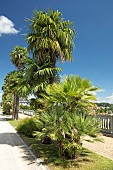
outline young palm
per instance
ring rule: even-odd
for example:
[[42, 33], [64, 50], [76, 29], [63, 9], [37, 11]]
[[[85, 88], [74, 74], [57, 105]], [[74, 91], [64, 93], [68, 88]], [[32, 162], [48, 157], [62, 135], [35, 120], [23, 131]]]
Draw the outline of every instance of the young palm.
[[72, 112], [75, 110], [79, 110], [77, 111], [82, 112], [82, 110], [88, 110], [89, 107], [90, 109], [93, 104], [94, 106], [94, 103], [92, 101], [96, 100], [96, 97], [93, 92], [94, 92], [100, 89], [96, 87], [95, 87], [91, 84], [90, 80], [84, 79], [78, 76], [73, 76], [73, 75], [65, 78], [64, 81], [58, 84], [54, 83], [53, 85], [48, 85], [47, 89], [46, 90], [47, 95], [43, 95], [45, 99], [48, 104], [46, 105], [49, 106], [50, 104], [50, 107], [54, 105], [60, 105], [64, 106], [64, 108], [70, 112]]
[[50, 113], [48, 112], [41, 114], [40, 119], [37, 119], [37, 123], [41, 130], [34, 133], [35, 136], [36, 134], [36, 137], [42, 140], [43, 139], [50, 139], [55, 140], [57, 144], [59, 149], [58, 151], [60, 156], [64, 155], [69, 157], [70, 158], [75, 158], [79, 153], [82, 149], [81, 143], [83, 137], [88, 135], [93, 138], [95, 139], [96, 138], [98, 133], [99, 133], [98, 122], [93, 116], [88, 116], [78, 115], [75, 111], [70, 117], [70, 112], [66, 111], [62, 106], [54, 106]]

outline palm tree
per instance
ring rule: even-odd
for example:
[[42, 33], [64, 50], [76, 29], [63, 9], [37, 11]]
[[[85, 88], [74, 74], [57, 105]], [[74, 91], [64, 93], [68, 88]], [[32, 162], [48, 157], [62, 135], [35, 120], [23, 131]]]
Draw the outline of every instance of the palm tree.
[[[10, 53], [11, 58], [10, 59], [12, 62], [16, 67], [18, 71], [19, 71], [24, 68], [25, 68], [26, 64], [26, 60], [28, 57], [28, 53], [26, 48], [24, 47], [16, 46]], [[18, 93], [15, 92], [14, 95], [14, 103], [13, 107], [14, 105], [13, 112], [14, 110], [14, 115], [16, 115], [16, 119], [18, 119], [18, 115], [19, 101], [19, 97]]]
[[[49, 82], [49, 78], [54, 74], [54, 71], [59, 72], [57, 71], [61, 71], [61, 69], [57, 67], [53, 68], [52, 69], [49, 65], [49, 63], [45, 63], [41, 66], [38, 65], [37, 59], [33, 59], [29, 58], [27, 60], [27, 68], [25, 69], [25, 73], [24, 77], [29, 84], [31, 89], [31, 93], [35, 95], [35, 99], [33, 100], [35, 104], [35, 110], [39, 109], [38, 110], [39, 113], [40, 108], [44, 107], [43, 106], [43, 102], [42, 104], [40, 101], [42, 97], [40, 94], [43, 93], [45, 93], [45, 90]], [[56, 81], [58, 81], [57, 77], [56, 76]]]
[[45, 99], [47, 103], [47, 107], [55, 105], [60, 105], [64, 106], [64, 108], [70, 112], [73, 112], [75, 109], [79, 111], [80, 113], [83, 110], [87, 112], [89, 110], [91, 111], [90, 107], [91, 108], [95, 105], [92, 101], [96, 100], [96, 97], [93, 92], [94, 92], [100, 89], [98, 88], [93, 86], [90, 80], [81, 78], [80, 76], [76, 76], [72, 75], [66, 77], [63, 82], [59, 83], [55, 83], [52, 85], [48, 85], [46, 91], [46, 93], [47, 95], [42, 94]]
[[9, 80], [10, 78], [10, 74], [11, 73], [7, 74], [4, 80], [4, 84], [2, 85], [2, 89], [4, 93], [3, 93], [2, 97], [2, 101], [3, 111], [5, 113], [10, 114], [10, 113], [12, 109], [13, 94], [12, 93], [9, 86], [10, 86]]
[[26, 97], [29, 93], [30, 95], [31, 90], [30, 92], [31, 89], [29, 84], [24, 77], [24, 73], [22, 69], [21, 71], [17, 72], [19, 71], [14, 71], [6, 75], [6, 77], [4, 81], [4, 85], [2, 87], [3, 92], [4, 90], [4, 95], [6, 96], [12, 94], [12, 104], [13, 102], [12, 107], [13, 111], [12, 116], [14, 119], [18, 119], [19, 104], [19, 100], [18, 96], [22, 97]]
[[[33, 58], [37, 58], [38, 60], [38, 64], [42, 66], [45, 63], [49, 63], [51, 68], [55, 68], [56, 67], [56, 63], [59, 59], [61, 62], [68, 61], [72, 61], [72, 53], [73, 47], [74, 45], [73, 40], [75, 36], [75, 31], [74, 31], [72, 23], [68, 21], [64, 21], [64, 20], [61, 13], [57, 10], [58, 11], [50, 11], [50, 9], [47, 13], [42, 11], [35, 10], [33, 16], [31, 20], [28, 20], [29, 23], [30, 21], [29, 30], [26, 40], [27, 40], [28, 44], [28, 51], [32, 52], [33, 54]], [[49, 81], [51, 85], [54, 81], [56, 73], [56, 71], [54, 71], [54, 74], [50, 77]]]
[[[38, 127], [42, 127], [41, 128], [39, 131], [35, 131], [34, 134], [38, 138], [42, 140], [44, 142], [45, 139], [51, 139], [55, 140], [58, 146], [58, 152], [60, 156], [64, 155], [68, 157], [69, 158], [76, 158], [82, 149], [82, 147], [81, 142], [83, 141], [83, 137], [85, 136], [89, 136], [93, 139], [97, 138], [99, 131], [99, 123], [96, 119], [96, 118], [90, 115], [91, 116], [78, 115], [75, 111], [70, 117], [70, 112], [66, 111], [63, 107], [59, 105], [60, 106], [55, 107], [49, 113], [47, 112], [41, 114], [40, 119], [37, 119], [37, 121]], [[50, 142], [50, 140], [47, 141]]]
[[34, 59], [28, 58], [27, 61], [27, 68], [25, 69], [25, 73], [24, 78], [25, 76], [27, 83], [28, 81], [30, 85], [33, 93], [38, 97], [40, 96], [40, 92], [45, 91], [46, 86], [48, 85], [50, 76], [52, 76], [54, 73], [54, 71], [61, 71], [61, 69], [57, 67], [53, 68], [50, 67], [49, 63], [44, 63], [43, 65], [39, 66], [37, 60], [38, 59]]
[[20, 70], [20, 69], [24, 68], [26, 64], [26, 59], [27, 59], [29, 55], [28, 56], [27, 48], [19, 46], [15, 46], [14, 48], [10, 53], [11, 59], [10, 57], [11, 62], [15, 65], [18, 70], [19, 72]]
[[66, 77], [63, 82], [59, 83], [55, 83], [51, 85], [48, 85], [46, 89], [46, 94], [42, 94], [45, 100], [45, 112], [42, 113], [39, 121], [37, 121], [42, 128], [42, 130], [35, 133], [36, 136], [44, 139], [47, 137], [57, 141], [59, 148], [59, 153], [60, 155], [64, 154], [70, 157], [70, 158], [74, 158], [78, 155], [78, 151], [80, 151], [81, 145], [81, 139], [84, 135], [88, 135], [92, 137], [96, 137], [99, 131], [98, 130], [98, 122], [93, 116], [93, 115], [89, 115], [89, 113], [91, 114], [91, 109], [90, 109], [94, 104], [92, 101], [96, 100], [96, 97], [93, 92], [97, 91], [99, 88], [93, 86], [90, 80], [85, 79], [78, 76], [71, 75]]

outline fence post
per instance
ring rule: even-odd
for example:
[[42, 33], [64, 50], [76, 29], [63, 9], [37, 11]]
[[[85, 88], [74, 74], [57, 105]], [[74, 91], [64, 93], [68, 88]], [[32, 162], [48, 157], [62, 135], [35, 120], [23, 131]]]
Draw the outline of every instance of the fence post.
[[111, 115], [110, 116], [110, 128], [112, 135], [113, 133], [113, 114]]

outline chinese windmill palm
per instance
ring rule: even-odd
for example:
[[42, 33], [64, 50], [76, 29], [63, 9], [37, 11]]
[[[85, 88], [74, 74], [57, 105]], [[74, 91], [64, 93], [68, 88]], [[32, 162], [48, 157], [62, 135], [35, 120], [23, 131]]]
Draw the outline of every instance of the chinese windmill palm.
[[18, 96], [23, 97], [27, 96], [30, 92], [30, 86], [26, 80], [24, 76], [24, 73], [21, 69], [21, 71], [17, 72], [19, 71], [14, 71], [8, 74], [5, 79], [4, 82], [3, 88], [4, 94], [12, 94], [13, 96], [13, 116], [15, 120], [17, 115], [16, 114], [18, 111], [19, 104], [19, 100]]
[[18, 71], [23, 68], [24, 68], [26, 64], [25, 60], [27, 59], [29, 55], [28, 56], [27, 48], [19, 46], [15, 46], [14, 48], [10, 53], [11, 58], [10, 59], [11, 61], [15, 66], [18, 70]]
[[[72, 61], [72, 57], [73, 43], [74, 45], [73, 40], [75, 36], [75, 31], [74, 31], [72, 23], [68, 21], [64, 21], [63, 17], [62, 19], [62, 14], [58, 11], [50, 11], [50, 9], [47, 13], [42, 11], [35, 10], [33, 16], [31, 20], [29, 19], [28, 21], [30, 24], [28, 28], [29, 32], [26, 39], [28, 43], [28, 51], [31, 51], [33, 55], [33, 57], [38, 59], [39, 66], [40, 65], [42, 65], [47, 62], [48, 63], [50, 63], [51, 68], [55, 68], [56, 67], [56, 63], [59, 59], [61, 62], [68, 61]], [[53, 83], [54, 81], [55, 72], [54, 71], [54, 75], [51, 76], [50, 83]]]
[[50, 76], [52, 76], [54, 71], [61, 71], [61, 69], [57, 67], [53, 68], [52, 69], [49, 65], [49, 63], [46, 63], [41, 66], [38, 64], [37, 59], [33, 59], [29, 58], [27, 61], [27, 66], [25, 75], [27, 80], [29, 83], [31, 87], [33, 93], [38, 97], [39, 97], [41, 92], [45, 91], [46, 86], [48, 85]]
[[[27, 48], [26, 48], [19, 46], [15, 46], [14, 48], [10, 53], [11, 58], [10, 59], [13, 64], [14, 64], [18, 71], [18, 73], [21, 69], [25, 68], [26, 64], [26, 59], [27, 59], [29, 55], [28, 56]], [[13, 119], [18, 119], [18, 115], [19, 101], [19, 95], [15, 90], [14, 97], [14, 116], [15, 118]], [[15, 87], [16, 89], [16, 86]]]

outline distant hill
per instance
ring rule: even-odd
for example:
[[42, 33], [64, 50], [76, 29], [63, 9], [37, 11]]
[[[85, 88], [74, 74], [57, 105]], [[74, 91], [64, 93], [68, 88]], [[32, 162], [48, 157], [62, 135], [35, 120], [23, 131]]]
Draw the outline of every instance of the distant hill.
[[109, 113], [109, 114], [113, 113], [113, 104], [103, 102], [101, 103], [96, 103], [98, 107], [99, 108], [95, 111], [98, 113]]
[[96, 102], [97, 106], [101, 107], [99, 106], [104, 107], [111, 107], [112, 106], [113, 108], [113, 104], [101, 102], [102, 103], [97, 103]]

